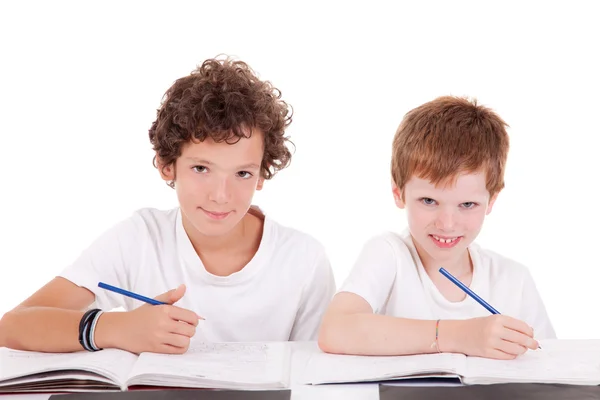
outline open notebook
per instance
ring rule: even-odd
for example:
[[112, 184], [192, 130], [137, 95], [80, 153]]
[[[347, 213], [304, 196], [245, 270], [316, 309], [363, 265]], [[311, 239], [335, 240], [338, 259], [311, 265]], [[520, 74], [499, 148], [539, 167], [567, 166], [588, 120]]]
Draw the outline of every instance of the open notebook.
[[513, 360], [502, 361], [448, 353], [438, 354], [384, 357], [374, 356], [354, 356], [326, 354], [316, 350], [309, 356], [300, 382], [310, 384], [368, 382], [404, 379], [439, 377], [447, 378], [454, 377], [459, 379], [465, 384], [485, 384], [515, 382], [530, 383], [555, 383], [589, 385], [600, 385], [600, 340], [548, 340], [540, 342], [542, 349], [531, 351]]
[[72, 392], [113, 390], [124, 391], [142, 386], [201, 388], [250, 389], [286, 388], [289, 384], [290, 347], [288, 343], [208, 343], [196, 345], [183, 355], [169, 355], [150, 353], [143, 353], [138, 356], [122, 350], [108, 349], [93, 353], [83, 352], [61, 354], [18, 351], [0, 347], [0, 393], [39, 392], [52, 392], [65, 391]]

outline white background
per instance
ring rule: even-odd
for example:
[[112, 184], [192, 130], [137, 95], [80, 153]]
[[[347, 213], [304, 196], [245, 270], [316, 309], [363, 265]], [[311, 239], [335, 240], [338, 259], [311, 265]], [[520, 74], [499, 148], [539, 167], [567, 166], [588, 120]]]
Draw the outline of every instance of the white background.
[[375, 1], [311, 6], [304, 2], [106, 2], [22, 2], [0, 5], [0, 164], [3, 180], [0, 189], [0, 316], [66, 267], [100, 233], [141, 207], [171, 208], [177, 205], [174, 192], [165, 185], [151, 164], [152, 154], [147, 133], [165, 89], [204, 60], [224, 52], [248, 62], [264, 78], [272, 81], [296, 110], [289, 132], [297, 147], [291, 166], [270, 181], [254, 200], [277, 220], [313, 234], [327, 246], [338, 284], [345, 278], [364, 240], [385, 229], [404, 229], [404, 213], [394, 207], [390, 190], [389, 165], [391, 139], [401, 118], [410, 109], [443, 94], [468, 95], [495, 109], [510, 125], [511, 146], [506, 177], [507, 184], [477, 241], [530, 267], [560, 338], [600, 338], [600, 319], [597, 315], [599, 226], [597, 190], [600, 25], [591, 2], [408, 2], [391, 6]]

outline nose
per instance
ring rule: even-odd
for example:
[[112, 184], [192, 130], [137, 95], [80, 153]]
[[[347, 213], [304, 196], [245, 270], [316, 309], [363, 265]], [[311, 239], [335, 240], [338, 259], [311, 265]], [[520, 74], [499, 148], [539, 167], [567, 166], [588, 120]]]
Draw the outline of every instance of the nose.
[[456, 221], [456, 217], [453, 210], [444, 209], [440, 209], [436, 216], [436, 220], [435, 224], [437, 229], [444, 231], [453, 231]]
[[228, 179], [224, 177], [219, 177], [214, 180], [209, 191], [209, 200], [214, 202], [218, 204], [227, 204], [230, 199], [230, 192]]

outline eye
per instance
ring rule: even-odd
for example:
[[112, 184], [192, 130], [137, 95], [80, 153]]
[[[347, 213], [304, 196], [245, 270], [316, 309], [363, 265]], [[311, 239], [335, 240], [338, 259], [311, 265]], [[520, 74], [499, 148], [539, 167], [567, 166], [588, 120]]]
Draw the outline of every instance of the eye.
[[461, 204], [462, 207], [466, 209], [471, 209], [476, 207], [477, 205], [477, 203], [473, 202], [465, 202]]
[[200, 173], [204, 173], [207, 172], [207, 168], [204, 166], [195, 166], [191, 168], [196, 172]]
[[421, 198], [420, 201], [425, 205], [432, 205], [436, 204], [436, 201], [430, 198]]
[[246, 171], [240, 171], [236, 174], [241, 178], [244, 179], [248, 179], [252, 177], [253, 176], [250, 172]]

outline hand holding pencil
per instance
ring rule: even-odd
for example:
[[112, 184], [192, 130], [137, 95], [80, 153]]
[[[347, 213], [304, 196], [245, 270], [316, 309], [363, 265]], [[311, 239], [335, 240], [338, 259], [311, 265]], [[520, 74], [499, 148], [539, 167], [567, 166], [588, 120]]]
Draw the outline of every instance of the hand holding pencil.
[[184, 296], [186, 289], [185, 285], [181, 285], [177, 288], [164, 293], [152, 299], [105, 284], [98, 284], [102, 288], [140, 300], [148, 303], [129, 312], [104, 313], [100, 318], [96, 329], [96, 342], [99, 347], [123, 349], [134, 353], [149, 352], [175, 354], [181, 354], [186, 352], [190, 344], [190, 340], [194, 335], [200, 318], [195, 312], [172, 305]]
[[538, 348], [538, 343], [533, 337], [533, 329], [522, 321], [505, 315], [495, 314], [494, 315], [463, 320], [446, 320], [440, 321], [439, 330], [439, 345], [442, 351], [460, 353], [472, 356], [507, 360], [516, 358], [529, 350], [534, 350]]
[[[450, 351], [458, 352], [473, 356], [500, 359], [513, 359], [530, 349], [534, 350], [539, 348], [539, 344], [533, 337], [534, 333], [532, 328], [524, 322], [502, 314], [442, 267], [440, 268], [440, 272], [468, 295], [490, 312], [491, 316], [458, 321], [443, 321], [443, 323], [449, 330], [448, 340], [443, 344], [448, 346]], [[443, 343], [442, 335], [440, 332], [440, 343]], [[440, 330], [442, 329], [442, 320], [440, 322]]]

